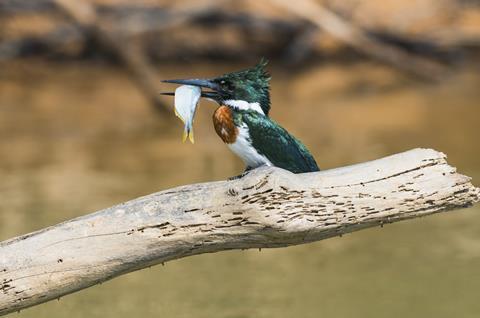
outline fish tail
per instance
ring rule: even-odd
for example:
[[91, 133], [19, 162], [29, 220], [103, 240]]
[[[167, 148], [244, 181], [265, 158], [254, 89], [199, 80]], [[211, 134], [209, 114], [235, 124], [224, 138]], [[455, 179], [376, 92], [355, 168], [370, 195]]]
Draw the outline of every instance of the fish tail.
[[178, 113], [176, 109], [174, 111], [176, 116], [182, 120], [183, 122], [184, 120]]
[[192, 144], [194, 144], [194, 133], [192, 129], [189, 133], [189, 139]]
[[188, 129], [184, 129], [182, 137], [182, 142], [185, 142], [187, 138], [187, 137], [189, 134], [187, 130]]

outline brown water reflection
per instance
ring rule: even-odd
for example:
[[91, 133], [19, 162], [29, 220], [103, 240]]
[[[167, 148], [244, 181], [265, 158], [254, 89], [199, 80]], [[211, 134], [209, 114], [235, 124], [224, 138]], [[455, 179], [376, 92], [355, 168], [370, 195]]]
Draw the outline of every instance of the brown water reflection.
[[[18, 317], [240, 317], [478, 317], [480, 306], [477, 295], [480, 288], [480, 207], [373, 229], [318, 243], [278, 250], [238, 251], [191, 257], [124, 276], [104, 284], [44, 305], [23, 311]], [[195, 125], [196, 145], [181, 144], [182, 124], [174, 117], [166, 119], [152, 112], [147, 103], [121, 71], [102, 65], [81, 64], [75, 65], [34, 63], [6, 66], [0, 73], [0, 238], [5, 239], [148, 193], [182, 184], [222, 179], [242, 171], [242, 165], [219, 140], [211, 126], [212, 104], [202, 102]], [[416, 147], [432, 147], [447, 153], [450, 161], [461, 172], [472, 176], [478, 186], [480, 178], [480, 152], [478, 126], [480, 115], [480, 75], [466, 71], [437, 85], [422, 84], [399, 78], [389, 71], [369, 64], [312, 67], [296, 74], [283, 72], [273, 64], [273, 117], [307, 144], [323, 169], [359, 162]], [[206, 76], [237, 69], [243, 66], [170, 65], [160, 67], [165, 77]]]

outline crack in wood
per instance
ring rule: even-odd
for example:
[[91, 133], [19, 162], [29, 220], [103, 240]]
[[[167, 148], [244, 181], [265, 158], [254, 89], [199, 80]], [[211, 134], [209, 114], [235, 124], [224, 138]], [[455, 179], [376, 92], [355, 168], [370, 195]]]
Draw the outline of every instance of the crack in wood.
[[[479, 200], [480, 190], [472, 186], [467, 177], [457, 174], [446, 162], [443, 154], [430, 150], [419, 149], [406, 153], [350, 167], [311, 174], [295, 175], [276, 168], [259, 168], [238, 180], [186, 186], [153, 194], [83, 217], [0, 243], [0, 253], [5, 261], [0, 270], [0, 315], [31, 306], [98, 283], [133, 270], [191, 255], [232, 249], [260, 247], [279, 247], [305, 243], [348, 233], [362, 229], [472, 205]], [[150, 207], [157, 211], [161, 208], [162, 213], [153, 213]], [[129, 212], [123, 214], [115, 213], [121, 210]], [[370, 178], [375, 170], [375, 179]]]

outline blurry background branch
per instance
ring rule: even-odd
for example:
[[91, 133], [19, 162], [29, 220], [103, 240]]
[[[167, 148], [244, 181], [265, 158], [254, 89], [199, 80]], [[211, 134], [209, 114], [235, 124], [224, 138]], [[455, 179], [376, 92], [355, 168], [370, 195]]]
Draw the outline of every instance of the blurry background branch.
[[289, 10], [310, 21], [329, 34], [357, 50], [368, 55], [372, 58], [388, 64], [403, 71], [409, 72], [420, 78], [433, 79], [439, 79], [446, 72], [445, 67], [431, 60], [414, 55], [400, 49], [387, 42], [383, 42], [378, 38], [373, 37], [331, 11], [312, 0], [299, 0], [295, 1], [287, 0], [273, 0], [271, 1]]
[[117, 57], [121, 63], [131, 75], [132, 79], [136, 82], [138, 86], [157, 109], [166, 114], [172, 112], [168, 112], [168, 106], [160, 99], [158, 91], [158, 79], [153, 67], [148, 61], [140, 48], [134, 43], [123, 42], [121, 38], [113, 34], [106, 27], [101, 24], [101, 19], [97, 17], [96, 8], [87, 2], [80, 0], [54, 0], [54, 3], [60, 8], [81, 27], [86, 37], [90, 38]]
[[[208, 1], [186, 2], [178, 6], [162, 2], [126, 4], [121, 2], [106, 5], [92, 1], [54, 0], [30, 1], [20, 0], [0, 2], [0, 16], [4, 21], [4, 35], [0, 45], [0, 61], [39, 54], [71, 58], [80, 57], [97, 52], [114, 56], [119, 64], [125, 67], [144, 94], [159, 110], [166, 110], [165, 105], [158, 96], [159, 84], [159, 75], [154, 69], [153, 62], [175, 59], [180, 60], [193, 57], [252, 61], [263, 55], [269, 58], [280, 58], [288, 65], [302, 65], [313, 57], [342, 59], [349, 47], [373, 59], [420, 78], [438, 79], [443, 77], [452, 64], [463, 60], [467, 52], [477, 52], [480, 47], [480, 34], [465, 29], [435, 28], [435, 32], [406, 32], [394, 25], [384, 27], [358, 24], [347, 9], [328, 8], [326, 4], [311, 0], [294, 1], [272, 0], [270, 6], [264, 2], [255, 4], [250, 1]], [[8, 27], [11, 16], [32, 15], [47, 16], [50, 24], [43, 32], [16, 34]], [[462, 14], [467, 8], [454, 1], [448, 4], [448, 10]], [[60, 19], [57, 13], [58, 8], [68, 15], [74, 23]], [[293, 15], [275, 13], [275, 6], [289, 10]], [[328, 36], [335, 42], [335, 49], [331, 51]], [[408, 25], [409, 17], [404, 17], [402, 21]], [[432, 15], [435, 9], [432, 5]]]

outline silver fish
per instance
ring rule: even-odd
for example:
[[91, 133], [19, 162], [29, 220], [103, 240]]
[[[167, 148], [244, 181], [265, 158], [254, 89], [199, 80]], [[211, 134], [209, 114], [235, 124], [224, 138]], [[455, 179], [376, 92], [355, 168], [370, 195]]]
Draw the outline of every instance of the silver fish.
[[196, 110], [199, 100], [201, 96], [201, 88], [197, 86], [184, 85], [179, 87], [175, 91], [175, 112], [176, 116], [180, 118], [185, 124], [182, 140], [184, 143], [188, 136], [190, 141], [193, 145], [194, 141], [193, 123]]

